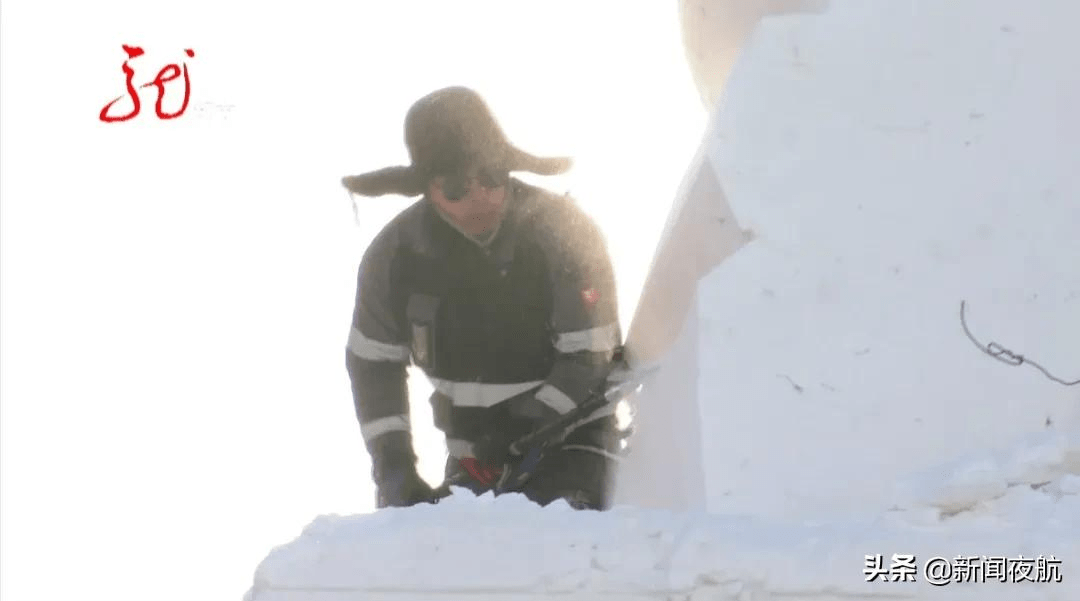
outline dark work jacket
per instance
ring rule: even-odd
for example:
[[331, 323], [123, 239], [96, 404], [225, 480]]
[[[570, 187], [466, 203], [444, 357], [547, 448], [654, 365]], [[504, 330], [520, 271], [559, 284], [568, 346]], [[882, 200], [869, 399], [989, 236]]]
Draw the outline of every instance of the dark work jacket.
[[[508, 185], [506, 214], [497, 235], [485, 249], [446, 222], [427, 199], [419, 200], [392, 220], [375, 238], [361, 259], [355, 307], [346, 358], [358, 420], [368, 449], [376, 455], [381, 440], [407, 438], [411, 444], [406, 368], [411, 363], [424, 371], [436, 389], [431, 399], [436, 426], [446, 433], [449, 453], [456, 457], [472, 457], [471, 443], [494, 428], [524, 434], [545, 420], [571, 410], [607, 379], [613, 352], [621, 342], [614, 277], [603, 236], [592, 220], [571, 200], [512, 179]], [[591, 416], [596, 418], [613, 413], [607, 406]]]

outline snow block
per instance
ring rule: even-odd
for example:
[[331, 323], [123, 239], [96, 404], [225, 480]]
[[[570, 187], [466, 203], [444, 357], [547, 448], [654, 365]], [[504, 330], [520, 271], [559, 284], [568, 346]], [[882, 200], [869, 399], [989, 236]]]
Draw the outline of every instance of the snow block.
[[[1015, 438], [1051, 430], [1080, 431], [1080, 386], [1054, 382], [1032, 364], [1010, 365], [984, 352], [992, 342], [1035, 362], [1063, 381], [1080, 380], [1080, 172], [1077, 161], [1080, 132], [1080, 56], [1074, 36], [1080, 5], [1065, 1], [1022, 3], [1005, 0], [877, 2], [834, 0], [823, 13], [766, 17], [751, 33], [724, 86], [705, 146], [731, 208], [756, 239], [704, 276], [697, 291], [698, 354], [669, 360], [696, 361], [709, 509], [793, 518], [888, 507], [896, 476], [997, 447]], [[1012, 469], [989, 458], [952, 482], [941, 510], [956, 510], [1006, 491]]]
[[628, 359], [637, 368], [656, 369], [633, 399], [635, 432], [630, 452], [617, 473], [617, 501], [641, 507], [673, 509], [703, 509], [707, 502], [703, 439], [709, 435], [702, 428], [699, 394], [700, 321], [695, 310], [700, 279], [752, 240], [753, 233], [744, 229], [734, 215], [704, 149], [699, 149], [677, 194], [672, 213], [664, 229], [625, 342]]

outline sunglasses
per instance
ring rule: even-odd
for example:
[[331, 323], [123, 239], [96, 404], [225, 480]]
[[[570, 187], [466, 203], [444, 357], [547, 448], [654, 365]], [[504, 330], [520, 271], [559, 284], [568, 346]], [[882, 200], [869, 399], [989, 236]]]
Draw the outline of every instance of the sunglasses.
[[485, 167], [477, 170], [475, 176], [471, 176], [467, 173], [444, 174], [441, 188], [444, 196], [449, 202], [454, 203], [463, 199], [468, 192], [470, 184], [474, 178], [481, 187], [490, 190], [505, 185], [508, 180], [508, 172], [498, 169]]

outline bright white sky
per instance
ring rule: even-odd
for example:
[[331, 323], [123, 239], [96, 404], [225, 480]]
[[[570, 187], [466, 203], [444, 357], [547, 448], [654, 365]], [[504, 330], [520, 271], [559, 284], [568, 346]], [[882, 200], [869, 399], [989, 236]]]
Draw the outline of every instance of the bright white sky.
[[[359, 258], [370, 239], [407, 199], [360, 200], [359, 226], [339, 177], [407, 160], [401, 129], [405, 111], [416, 98], [442, 85], [466, 84], [484, 93], [513, 142], [532, 152], [575, 156], [576, 170], [558, 178], [528, 178], [558, 191], [570, 190], [606, 230], [620, 280], [624, 332], [675, 190], [701, 136], [706, 118], [683, 59], [675, 3], [575, 2], [332, 2], [256, 5], [249, 3], [41, 2], [4, 0], [0, 25], [2, 91], [0, 399], [2, 403], [0, 595], [4, 600], [91, 600], [240, 599], [258, 562], [273, 546], [290, 540], [317, 514], [371, 511], [369, 468], [352, 407], [343, 359]], [[160, 122], [153, 113], [154, 90], [143, 90], [141, 114], [129, 122], [106, 124], [97, 119], [103, 104], [124, 93], [121, 44], [142, 46], [147, 54], [132, 61], [136, 83], [149, 82], [164, 64], [186, 61], [191, 80], [191, 105], [180, 119]], [[424, 385], [413, 392], [425, 476], [438, 480], [443, 441], [431, 431]], [[181, 80], [167, 84], [167, 109], [180, 99]]]

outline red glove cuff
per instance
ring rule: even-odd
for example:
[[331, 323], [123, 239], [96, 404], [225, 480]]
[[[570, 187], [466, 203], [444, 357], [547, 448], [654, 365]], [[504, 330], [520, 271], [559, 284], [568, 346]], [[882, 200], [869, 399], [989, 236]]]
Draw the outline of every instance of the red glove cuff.
[[463, 458], [459, 460], [460, 465], [468, 472], [471, 477], [482, 485], [489, 486], [495, 482], [502, 472], [501, 468], [492, 468], [482, 465], [476, 458]]

